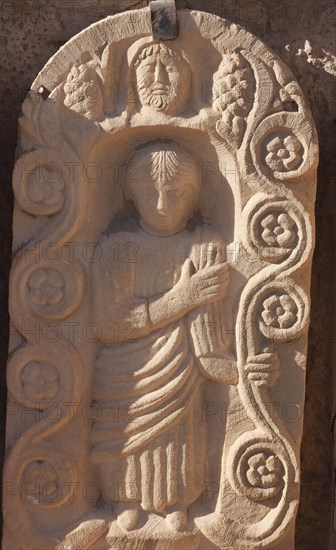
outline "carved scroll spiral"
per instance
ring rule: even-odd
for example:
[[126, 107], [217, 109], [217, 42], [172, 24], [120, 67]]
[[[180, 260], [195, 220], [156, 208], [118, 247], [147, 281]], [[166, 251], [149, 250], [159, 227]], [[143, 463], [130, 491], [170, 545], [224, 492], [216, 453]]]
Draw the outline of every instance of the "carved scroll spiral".
[[[25, 344], [14, 352], [10, 360], [7, 381], [9, 390], [13, 396], [24, 408], [26, 414], [39, 412], [39, 421], [22, 435], [12, 450], [5, 468], [6, 479], [16, 480], [15, 487], [7, 504], [7, 511], [17, 518], [14, 522], [10, 522], [8, 527], [20, 547], [22, 540], [22, 533], [29, 535], [36, 548], [54, 548], [54, 544], [41, 534], [31, 529], [31, 514], [36, 506], [46, 509], [56, 509], [72, 502], [74, 489], [78, 480], [78, 474], [76, 465], [71, 454], [50, 447], [50, 439], [66, 426], [69, 421], [69, 411], [65, 404], [81, 401], [82, 362], [79, 354], [71, 343], [63, 340], [52, 345], [52, 351], [49, 343]], [[55, 414], [57, 421], [52, 420]]]
[[[12, 324], [27, 342], [14, 351], [8, 369], [8, 387], [13, 396], [22, 406], [24, 411], [37, 411], [40, 417], [33, 427], [29, 427], [14, 446], [7, 460], [6, 475], [9, 480], [17, 480], [16, 489], [6, 507], [17, 521], [7, 523], [13, 538], [21, 548], [22, 533], [29, 533], [31, 543], [36, 548], [53, 549], [56, 545], [32, 526], [33, 508], [37, 506], [47, 510], [66, 506], [72, 499], [78, 476], [75, 456], [61, 448], [57, 451], [49, 445], [48, 440], [66, 427], [70, 420], [68, 408], [63, 404], [81, 402], [82, 360], [74, 345], [62, 335], [56, 342], [40, 342], [36, 335], [48, 320], [61, 321], [69, 317], [79, 306], [82, 300], [85, 282], [84, 270], [78, 260], [68, 261], [63, 247], [71, 241], [82, 221], [85, 204], [84, 182], [81, 176], [82, 161], [69, 146], [65, 155], [62, 143], [62, 132], [59, 123], [57, 93], [54, 100], [49, 99], [44, 102], [35, 94], [30, 94], [23, 110], [21, 141], [33, 144], [35, 150], [20, 157], [15, 168], [13, 182], [16, 200], [22, 211], [46, 221], [31, 240], [15, 252], [10, 281], [10, 309]], [[43, 135], [42, 124], [44, 117], [48, 118], [47, 135]], [[48, 420], [48, 411], [54, 407], [56, 417], [54, 421]]]
[[[248, 125], [241, 141], [236, 144], [235, 159], [241, 181], [248, 184], [255, 194], [247, 203], [242, 213], [242, 244], [249, 254], [264, 262], [264, 267], [248, 281], [241, 295], [237, 321], [242, 330], [237, 343], [237, 353], [239, 376], [238, 393], [255, 429], [240, 436], [230, 448], [226, 462], [226, 473], [231, 486], [241, 497], [256, 501], [273, 500], [272, 508], [260, 522], [241, 527], [235, 542], [241, 548], [263, 548], [282, 537], [295, 516], [298, 500], [299, 466], [295, 445], [284, 424], [275, 411], [270, 411], [268, 391], [263, 382], [251, 379], [246, 366], [251, 358], [273, 347], [273, 343], [299, 338], [306, 331], [309, 317], [309, 301], [304, 291], [292, 276], [310, 259], [313, 243], [311, 220], [292, 190], [306, 178], [316, 165], [316, 132], [301, 91], [286, 68], [274, 59], [267, 62], [247, 51], [243, 53], [254, 74], [256, 85], [254, 104], [247, 113]], [[263, 340], [271, 345], [262, 349]]]
[[249, 280], [242, 293], [238, 315], [238, 323], [243, 329], [242, 338], [237, 343], [238, 365], [240, 376], [238, 389], [241, 400], [255, 426], [255, 430], [242, 434], [231, 447], [227, 459], [227, 477], [234, 490], [243, 497], [258, 501], [276, 499], [276, 504], [260, 522], [249, 525], [241, 537], [242, 548], [264, 548], [281, 537], [295, 517], [298, 499], [299, 467], [295, 445], [285, 426], [275, 411], [270, 411], [268, 392], [264, 385], [250, 379], [246, 368], [249, 358], [262, 353], [260, 341], [265, 339], [271, 343], [298, 338], [306, 331], [309, 317], [309, 302], [305, 293], [292, 277], [309, 259], [313, 247], [311, 220], [301, 204], [285, 186], [298, 181], [315, 165], [310, 162], [315, 153], [311, 141], [314, 131], [303, 112], [274, 114], [265, 118], [255, 130], [250, 140], [253, 163], [259, 176], [259, 186], [269, 193], [258, 193], [247, 204], [243, 212], [244, 227], [242, 237], [243, 246], [253, 256], [257, 256], [266, 262], [266, 266]]
[[[243, 214], [245, 227], [242, 242], [248, 253], [264, 261], [265, 267], [248, 282], [242, 294], [237, 322], [245, 329], [241, 341], [237, 341], [240, 397], [256, 428], [239, 437], [231, 446], [227, 459], [227, 477], [233, 488], [241, 497], [257, 502], [272, 500], [274, 505], [261, 521], [237, 527], [234, 537], [235, 546], [246, 549], [267, 547], [283, 534], [294, 517], [297, 504], [293, 494], [298, 486], [298, 470], [295, 446], [280, 418], [269, 410], [267, 389], [249, 378], [246, 366], [249, 357], [258, 354], [260, 337], [273, 342], [297, 337], [306, 329], [309, 311], [308, 300], [293, 276], [309, 259], [312, 247], [309, 216], [295, 197], [295, 185], [301, 183], [313, 167], [316, 153], [313, 127], [301, 92], [291, 76], [267, 50], [261, 57], [261, 44], [253, 37], [251, 50], [241, 44], [249, 34], [235, 26], [216, 22], [223, 26], [221, 54], [223, 59], [214, 77], [213, 104], [217, 134], [236, 159], [241, 182], [249, 193], [259, 193], [246, 204]], [[55, 548], [55, 542], [31, 528], [31, 511], [37, 506], [45, 510], [65, 506], [72, 495], [58, 499], [59, 489], [65, 478], [76, 481], [78, 474], [73, 458], [62, 451], [55, 453], [48, 444], [48, 439], [67, 426], [68, 416], [64, 410], [56, 423], [49, 423], [44, 416], [51, 402], [80, 400], [82, 360], [75, 347], [64, 338], [52, 346], [55, 353], [50, 356], [50, 345], [34, 344], [32, 335], [37, 321], [66, 319], [81, 305], [86, 277], [79, 262], [36, 260], [36, 251], [46, 249], [52, 240], [62, 249], [83, 225], [86, 208], [85, 183], [81, 175], [82, 163], [99, 130], [97, 121], [113, 111], [113, 84], [117, 79], [112, 61], [114, 44], [105, 44], [102, 56], [88, 63], [83, 58], [72, 63], [62, 81], [45, 102], [40, 94], [33, 92], [23, 105], [21, 145], [27, 153], [18, 160], [14, 175], [14, 185], [17, 202], [24, 213], [44, 221], [34, 238], [16, 253], [11, 276], [11, 319], [20, 334], [25, 323], [27, 343], [14, 351], [9, 370], [8, 386], [13, 397], [25, 407], [41, 411], [41, 420], [24, 433], [11, 451], [6, 467], [7, 479], [18, 479], [25, 492], [25, 502], [20, 497], [20, 491], [11, 499], [9, 511], [13, 518], [20, 509], [17, 522], [8, 524], [13, 538], [20, 546], [23, 533], [30, 533], [35, 548]], [[83, 118], [87, 126], [86, 140], [79, 152], [71, 141], [82, 127]], [[30, 486], [48, 486], [47, 492], [30, 490]], [[240, 186], [238, 203], [249, 196]], [[133, 22], [127, 26], [135, 36], [138, 31]], [[98, 92], [98, 101], [94, 101], [93, 92]], [[220, 519], [221, 529], [225, 521], [223, 515]], [[100, 87], [105, 82], [101, 98]]]

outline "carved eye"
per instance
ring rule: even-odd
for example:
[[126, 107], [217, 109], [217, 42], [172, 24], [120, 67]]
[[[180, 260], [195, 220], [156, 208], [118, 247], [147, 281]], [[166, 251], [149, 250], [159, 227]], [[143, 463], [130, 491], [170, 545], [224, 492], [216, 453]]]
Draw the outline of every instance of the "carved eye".
[[165, 67], [167, 68], [166, 69], [167, 73], [172, 73], [177, 72], [176, 67], [172, 66], [173, 65], [169, 65]]
[[144, 197], [146, 200], [146, 201], [151, 203], [155, 201], [155, 197], [152, 191], [148, 190], [150, 191], [144, 191]]
[[170, 190], [168, 193], [169, 197], [172, 198], [177, 198], [181, 197], [182, 193], [182, 191], [180, 190]]
[[155, 70], [155, 64], [149, 64], [145, 65], [145, 68], [146, 72], [153, 72], [154, 74]]

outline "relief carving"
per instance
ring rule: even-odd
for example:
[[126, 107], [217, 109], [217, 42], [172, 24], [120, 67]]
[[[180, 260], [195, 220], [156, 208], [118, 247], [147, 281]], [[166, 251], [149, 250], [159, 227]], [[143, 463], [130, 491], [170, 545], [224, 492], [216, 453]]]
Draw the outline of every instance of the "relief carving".
[[10, 404], [14, 413], [8, 417], [4, 504], [6, 516], [3, 549], [101, 550], [135, 548], [165, 550], [222, 548], [230, 546], [239, 550], [294, 548], [293, 527], [299, 498], [301, 421], [292, 424], [283, 412], [289, 403], [303, 407], [311, 261], [314, 243], [313, 212], [316, 185], [317, 141], [314, 124], [302, 93], [292, 74], [263, 43], [236, 25], [203, 12], [179, 11], [179, 36], [173, 40], [153, 40], [147, 9], [120, 14], [96, 23], [66, 44], [38, 75], [23, 106], [18, 157], [13, 176], [15, 198], [14, 235], [15, 249], [10, 286], [10, 306], [13, 328], [7, 375]]
[[[125, 196], [134, 203], [138, 225], [136, 233], [118, 233], [121, 242], [133, 239], [139, 251], [139, 261], [132, 264], [115, 265], [103, 262], [97, 269], [93, 278], [101, 288], [101, 299], [105, 301], [108, 295], [116, 295], [121, 280], [124, 286], [110, 312], [108, 305], [102, 318], [103, 306], [99, 297], [96, 306], [104, 344], [100, 350], [94, 374], [93, 399], [102, 409], [101, 419], [93, 427], [93, 461], [97, 463], [104, 499], [120, 507], [118, 522], [127, 531], [135, 526], [141, 510], [159, 515], [164, 513], [173, 531], [185, 531], [188, 523], [187, 512], [189, 506], [200, 496], [205, 480], [205, 433], [200, 437], [203, 379], [208, 374], [201, 358], [221, 352], [221, 342], [211, 337], [204, 339], [205, 319], [210, 324], [218, 316], [228, 287], [228, 264], [218, 257], [218, 251], [212, 249], [215, 237], [205, 228], [199, 227], [191, 218], [197, 206], [201, 183], [201, 173], [197, 161], [178, 142], [157, 140], [142, 145], [134, 152], [126, 165], [124, 183]], [[123, 343], [114, 343], [115, 338], [110, 329], [112, 323], [117, 321], [121, 325], [126, 318], [135, 328], [133, 333], [118, 334]], [[117, 399], [134, 404], [127, 408], [127, 422], [116, 422], [113, 406]], [[102, 251], [108, 250], [115, 241], [116, 234], [101, 240]], [[154, 251], [155, 263], [147, 270]], [[202, 257], [202, 248], [208, 243], [209, 248]], [[217, 247], [224, 246], [218, 238]]]
[[222, 120], [218, 122], [217, 127], [218, 133], [229, 140], [233, 140], [235, 146], [240, 145], [246, 126], [246, 119], [253, 105], [255, 89], [255, 81], [252, 69], [246, 59], [238, 52], [222, 56], [224, 57], [217, 72], [214, 76], [213, 95], [213, 107], [215, 111], [222, 114]]
[[103, 98], [101, 90], [100, 80], [96, 72], [91, 68], [85, 65], [74, 65], [72, 68], [67, 78], [67, 82], [64, 86], [64, 92], [65, 96], [63, 104], [79, 114], [83, 115], [93, 121], [99, 118], [103, 111]]
[[140, 40], [139, 42], [132, 45], [128, 52], [128, 57], [130, 68], [130, 81], [129, 85], [135, 84], [138, 99], [143, 107], [152, 109], [173, 116], [180, 114], [185, 108], [189, 98], [191, 82], [191, 70], [184, 53], [175, 50], [163, 42], [159, 42], [151, 43], [146, 40]]

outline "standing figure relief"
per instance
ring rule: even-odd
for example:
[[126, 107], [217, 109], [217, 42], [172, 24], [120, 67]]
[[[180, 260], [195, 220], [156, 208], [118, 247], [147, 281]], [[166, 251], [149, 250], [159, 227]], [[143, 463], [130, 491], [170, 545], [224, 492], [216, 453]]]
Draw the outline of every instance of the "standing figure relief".
[[299, 502], [302, 420], [292, 423], [284, 412], [288, 403], [303, 408], [311, 264], [314, 242], [314, 208], [318, 146], [315, 127], [303, 93], [291, 72], [265, 44], [232, 22], [198, 11], [180, 10], [170, 41], [155, 34], [166, 29], [152, 27], [148, 8], [110, 16], [79, 33], [59, 50], [37, 76], [22, 108], [17, 162], [12, 176], [15, 196], [13, 263], [10, 282], [11, 339], [7, 375], [9, 405], [14, 412], [8, 417], [4, 504], [5, 508], [4, 550], [202, 550], [233, 548], [237, 550], [293, 550], [295, 518]]
[[[104, 261], [97, 265], [93, 278], [95, 286], [94, 297], [95, 317], [102, 328], [102, 343], [97, 360], [94, 377], [93, 399], [102, 409], [102, 416], [92, 429], [92, 459], [98, 467], [104, 499], [115, 504], [120, 525], [128, 530], [134, 528], [141, 512], [158, 514], [166, 518], [172, 528], [177, 531], [188, 530], [188, 507], [199, 498], [205, 486], [206, 444], [205, 425], [202, 421], [203, 385], [206, 378], [219, 380], [225, 383], [237, 383], [238, 377], [232, 368], [232, 362], [226, 358], [226, 344], [220, 331], [213, 332], [210, 327], [221, 327], [225, 311], [225, 298], [229, 290], [230, 265], [225, 261], [225, 243], [210, 227], [195, 218], [201, 186], [200, 166], [194, 157], [174, 140], [154, 140], [139, 146], [127, 161], [123, 184], [125, 197], [134, 203], [135, 215], [129, 229], [105, 235], [99, 244]], [[121, 262], [114, 255], [116, 243], [123, 248], [130, 242], [137, 252], [133, 262]], [[271, 371], [273, 356], [268, 354], [269, 364], [259, 365], [259, 372], [267, 375], [267, 365]]]

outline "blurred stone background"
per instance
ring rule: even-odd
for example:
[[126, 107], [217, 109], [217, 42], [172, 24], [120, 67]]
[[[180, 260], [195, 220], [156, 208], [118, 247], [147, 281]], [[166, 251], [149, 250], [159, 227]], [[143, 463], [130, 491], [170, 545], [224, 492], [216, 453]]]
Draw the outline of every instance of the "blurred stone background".
[[[301, 501], [296, 528], [296, 550], [329, 550], [336, 547], [336, 537], [333, 528], [335, 451], [333, 452], [333, 434], [336, 405], [335, 374], [333, 379], [333, 365], [335, 361], [336, 319], [335, 291], [336, 285], [336, 130], [336, 6], [335, 2], [307, 0], [179, 0], [175, 0], [178, 8], [198, 9], [215, 14], [244, 26], [272, 48], [290, 67], [308, 97], [318, 131], [320, 147], [320, 159], [316, 211], [317, 241], [313, 265], [311, 325], [310, 329], [304, 431], [302, 446], [302, 480]], [[8, 277], [11, 260], [11, 247], [12, 199], [11, 180], [17, 136], [17, 121], [23, 100], [34, 78], [50, 57], [71, 37], [92, 23], [106, 16], [126, 10], [148, 6], [147, 0], [8, 0], [0, 2], [1, 35], [0, 76], [1, 88], [0, 163], [0, 320], [1, 342], [0, 347], [1, 457], [4, 451], [6, 398], [5, 375], [9, 330], [8, 307]], [[297, 415], [292, 411], [292, 422], [297, 421]]]

